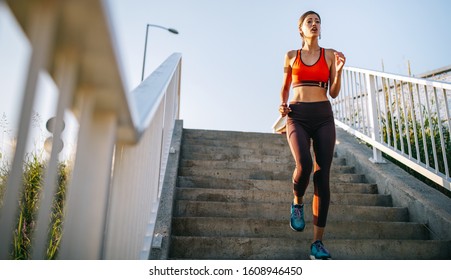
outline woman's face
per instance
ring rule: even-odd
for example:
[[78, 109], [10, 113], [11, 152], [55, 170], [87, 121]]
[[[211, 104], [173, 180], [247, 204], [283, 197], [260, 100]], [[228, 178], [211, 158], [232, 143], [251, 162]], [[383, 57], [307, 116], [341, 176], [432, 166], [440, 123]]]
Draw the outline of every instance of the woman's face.
[[304, 20], [299, 27], [299, 30], [302, 36], [308, 38], [321, 35], [320, 34], [321, 25], [320, 18], [315, 14], [309, 14]]

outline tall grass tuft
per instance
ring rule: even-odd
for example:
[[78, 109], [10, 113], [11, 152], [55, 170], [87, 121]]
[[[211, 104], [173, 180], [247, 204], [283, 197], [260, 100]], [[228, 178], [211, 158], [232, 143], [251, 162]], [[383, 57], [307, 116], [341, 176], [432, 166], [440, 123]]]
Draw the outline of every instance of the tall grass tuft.
[[[30, 154], [24, 162], [23, 167], [23, 190], [20, 196], [19, 205], [19, 210], [17, 222], [14, 232], [13, 248], [11, 253], [11, 257], [16, 260], [27, 260], [31, 258], [31, 254], [34, 230], [36, 225], [36, 217], [38, 210], [40, 196], [43, 184], [46, 167], [46, 162], [40, 158], [37, 154]], [[48, 235], [48, 244], [46, 254], [46, 259], [56, 259], [62, 235], [62, 231], [66, 188], [68, 177], [68, 169], [65, 163], [58, 163], [58, 175], [57, 180], [58, 184], [57, 191], [53, 200], [52, 210]], [[0, 167], [0, 203], [2, 203], [7, 180], [9, 172], [9, 168], [5, 167]]]
[[19, 202], [19, 217], [16, 229], [14, 233], [14, 242], [13, 259], [19, 260], [20, 259], [29, 259], [30, 255], [32, 237], [35, 227], [35, 219], [41, 187], [43, 179], [44, 167], [43, 163], [38, 159], [37, 155], [32, 155], [29, 159], [25, 161], [24, 166], [23, 182], [24, 186], [20, 201]]
[[6, 165], [1, 165], [0, 168], [0, 210], [3, 205], [3, 199], [6, 188], [6, 184], [9, 173], [9, 170]]
[[68, 179], [68, 169], [65, 163], [60, 163], [58, 167], [58, 188], [57, 192], [54, 197], [51, 221], [51, 228], [49, 234], [49, 242], [47, 252], [47, 259], [54, 259], [56, 258], [62, 235], [63, 221], [64, 213], [64, 209], [66, 194], [66, 190]]

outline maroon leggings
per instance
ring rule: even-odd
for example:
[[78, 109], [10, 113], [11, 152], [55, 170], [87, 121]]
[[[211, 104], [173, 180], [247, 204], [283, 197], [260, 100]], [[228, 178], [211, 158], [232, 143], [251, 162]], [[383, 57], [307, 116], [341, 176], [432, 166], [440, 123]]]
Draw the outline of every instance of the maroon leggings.
[[[334, 150], [336, 137], [334, 119], [330, 101], [323, 101], [321, 102], [299, 102], [290, 104], [291, 111], [288, 115], [287, 126], [287, 137], [291, 151], [295, 160], [296, 166], [293, 175], [294, 195], [300, 197], [304, 196], [310, 180], [311, 173], [314, 165], [314, 171], [313, 180], [314, 184], [313, 215], [313, 221], [314, 225], [325, 228], [330, 201], [330, 188], [329, 183], [331, 166]], [[314, 163], [310, 152], [311, 145], [313, 142]]]

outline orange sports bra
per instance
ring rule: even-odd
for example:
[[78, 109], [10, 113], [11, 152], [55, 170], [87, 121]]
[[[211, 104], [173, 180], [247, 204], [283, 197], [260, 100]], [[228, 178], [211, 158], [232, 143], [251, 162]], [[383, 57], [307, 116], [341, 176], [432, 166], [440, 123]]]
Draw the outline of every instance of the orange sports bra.
[[319, 59], [312, 65], [305, 65], [301, 58], [301, 50], [298, 50], [295, 60], [292, 66], [292, 88], [303, 86], [318, 86], [326, 89], [326, 91], [328, 87], [328, 83], [330, 72], [325, 57], [325, 51], [322, 47]]

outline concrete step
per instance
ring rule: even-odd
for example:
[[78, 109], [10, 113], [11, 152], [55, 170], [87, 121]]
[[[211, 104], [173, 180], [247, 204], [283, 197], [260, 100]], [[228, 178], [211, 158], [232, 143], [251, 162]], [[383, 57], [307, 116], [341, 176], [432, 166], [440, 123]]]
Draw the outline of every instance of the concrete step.
[[195, 148], [195, 149], [204, 147], [217, 148], [225, 147], [230, 148], [246, 149], [259, 150], [270, 150], [285, 151], [288, 149], [289, 153], [289, 147], [287, 139], [284, 138], [280, 141], [265, 141], [263, 138], [262, 141], [250, 140], [243, 140], [237, 139], [233, 140], [223, 140], [201, 139], [183, 139], [184, 148], [187, 149]]
[[[277, 160], [283, 163], [293, 163], [293, 157], [288, 146], [275, 148], [270, 146], [266, 147], [241, 147], [219, 146], [191, 145], [187, 147], [184, 147], [181, 153], [184, 159], [191, 160], [223, 160], [252, 162], [253, 161], [258, 162], [267, 161], [269, 162]], [[222, 157], [218, 156], [222, 155]]]
[[277, 142], [281, 143], [286, 143], [286, 136], [277, 134], [264, 133], [254, 132], [226, 131], [207, 130], [195, 129], [183, 129], [183, 140], [207, 140], [227, 142], [231, 142], [235, 141], [242, 142], [255, 142], [256, 140], [261, 141]]
[[[254, 170], [277, 171], [288, 171], [293, 172], [295, 166], [294, 159], [290, 162], [285, 163], [275, 162], [268, 162], [254, 161], [250, 162], [244, 161], [229, 161], [207, 160], [181, 160], [179, 167], [183, 170], [186, 169], [221, 169]], [[341, 159], [335, 159], [331, 167], [331, 173], [354, 173], [356, 169], [352, 166], [348, 166], [341, 163]]]
[[[280, 170], [276, 169], [272, 170], [252, 169], [234, 169], [230, 168], [226, 169], [214, 169], [195, 167], [185, 168], [181, 167], [183, 168], [179, 168], [179, 176], [204, 176], [217, 178], [240, 179], [247, 179], [270, 180], [290, 180], [293, 174], [293, 168]], [[331, 176], [335, 181], [356, 182], [363, 182], [364, 178], [363, 175], [350, 173], [341, 173], [348, 171], [345, 169], [335, 168], [331, 170]]]
[[[199, 188], [224, 189], [257, 190], [280, 190], [291, 191], [293, 186], [290, 180], [265, 180], [243, 179], [213, 178], [214, 177], [199, 176], [195, 177], [191, 176], [178, 176], [178, 186], [181, 188]], [[368, 183], [340, 182], [336, 180], [331, 180], [331, 192], [354, 193], [377, 193], [377, 185]], [[308, 186], [307, 193], [312, 192], [313, 188], [314, 187]], [[360, 176], [354, 180], [357, 181], [364, 179]]]
[[[228, 202], [257, 203], [284, 203], [292, 201], [293, 197], [291, 190], [275, 190], [271, 191], [253, 190], [241, 190], [219, 189], [186, 188], [185, 188], [177, 188], [176, 193], [176, 199], [179, 200], [205, 201]], [[392, 205], [391, 195], [370, 194], [348, 193], [334, 193], [331, 197], [331, 204], [343, 205], [380, 206], [388, 207]], [[306, 195], [304, 201], [306, 203], [312, 203], [313, 195]]]
[[[173, 219], [173, 235], [178, 236], [234, 237], [271, 238], [269, 237], [283, 238], [302, 239], [310, 240], [312, 236], [312, 224], [307, 224], [304, 232], [295, 232], [289, 226], [289, 219], [282, 220], [241, 218], [213, 217], [177, 217]], [[429, 238], [429, 232], [425, 226], [421, 224], [408, 222], [388, 222], [366, 221], [330, 221], [327, 225], [327, 231], [325, 234], [325, 240], [344, 239], [411, 239], [420, 240]]]
[[[275, 237], [267, 238], [229, 237], [219, 237], [173, 236], [171, 239], [171, 248], [170, 257], [174, 259], [240, 259], [265, 260], [288, 259], [305, 260], [309, 259], [310, 247], [311, 241], [307, 239], [279, 238]], [[338, 239], [325, 242], [326, 246], [335, 260], [391, 260], [400, 259], [421, 260], [448, 259], [451, 251], [451, 241], [423, 240], [405, 240], [395, 239], [391, 240], [373, 239]]]
[[[183, 171], [188, 171], [186, 170], [179, 170], [179, 175], [185, 177], [189, 177], [194, 178], [203, 177], [208, 180], [227, 179], [231, 181], [234, 180], [245, 180], [249, 179], [253, 180], [272, 181], [274, 180], [279, 181], [291, 182], [292, 172], [282, 172], [262, 171], [258, 170], [252, 171], [247, 171], [234, 170], [230, 169], [228, 170], [210, 170], [200, 171], [196, 173], [191, 174]], [[330, 184], [341, 183], [364, 183], [366, 182], [364, 174], [359, 174], [331, 173], [330, 178]]]
[[185, 148], [185, 145], [181, 151], [182, 158], [187, 159], [200, 159], [223, 160], [236, 160], [240, 159], [245, 160], [259, 159], [270, 156], [277, 156], [281, 160], [288, 162], [294, 160], [290, 152], [288, 147], [279, 149], [269, 148], [265, 149], [251, 148], [229, 147], [225, 146], [218, 146], [192, 145]]
[[[184, 200], [176, 200], [173, 214], [175, 217], [218, 217], [241, 218], [255, 218], [278, 219], [286, 220], [290, 213], [290, 203], [257, 203], [235, 202], [190, 201]], [[329, 208], [328, 221], [383, 221], [406, 222], [409, 220], [407, 208], [400, 207], [365, 206], [343, 205], [331, 204]], [[312, 208], [310, 204], [305, 203], [304, 209], [306, 222], [312, 221]]]

